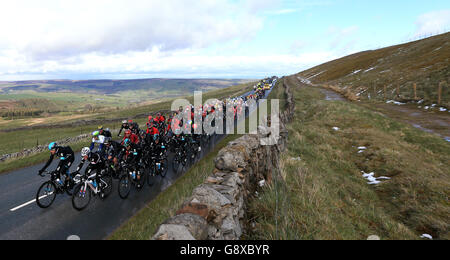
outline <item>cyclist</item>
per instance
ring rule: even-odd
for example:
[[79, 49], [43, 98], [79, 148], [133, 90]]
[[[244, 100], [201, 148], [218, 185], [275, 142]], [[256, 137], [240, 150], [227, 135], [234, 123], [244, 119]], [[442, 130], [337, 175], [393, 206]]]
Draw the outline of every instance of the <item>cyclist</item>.
[[153, 139], [152, 150], [151, 148], [152, 153], [158, 157], [166, 154], [166, 145], [159, 134], [155, 134], [153, 135]]
[[112, 135], [110, 130], [109, 129], [109, 128], [104, 129], [103, 126], [100, 126], [99, 125], [98, 130], [100, 133], [100, 135], [102, 135], [106, 137], [107, 138], [112, 138]]
[[140, 163], [141, 151], [138, 145], [134, 144], [130, 139], [125, 139], [123, 143], [124, 149], [120, 153], [118, 158], [124, 162], [128, 165], [132, 167], [133, 171], [133, 179], [136, 177], [139, 181], [141, 176], [138, 174], [137, 176], [135, 175], [140, 165], [139, 166]]
[[128, 122], [127, 120], [123, 120], [122, 123], [121, 130], [120, 128], [118, 135], [116, 136], [120, 136], [122, 131], [122, 130], [126, 129], [124, 130], [129, 130], [130, 127]]
[[100, 179], [101, 175], [103, 169], [105, 169], [105, 161], [102, 157], [98, 152], [94, 153], [87, 147], [86, 147], [82, 149], [81, 154], [82, 158], [77, 168], [77, 173], [81, 173], [80, 172], [86, 162], [90, 162], [89, 163], [85, 171], [85, 174], [88, 178], [94, 170], [95, 171], [95, 185], [99, 184], [101, 183]]
[[97, 151], [101, 153], [103, 152], [104, 145], [105, 141], [105, 136], [101, 135], [100, 136], [100, 131], [94, 131], [92, 134], [93, 138], [90, 147], [89, 147], [92, 152], [95, 147], [95, 144], [99, 144], [99, 147]]
[[123, 139], [121, 144], [124, 145], [124, 141], [127, 139], [129, 139], [132, 143], [137, 144], [139, 144], [140, 141], [138, 136], [136, 134], [132, 133], [132, 132], [130, 129], [125, 131], [125, 135]]
[[129, 126], [129, 130], [131, 130], [133, 134], [138, 135], [139, 135], [139, 127], [138, 123], [134, 122], [131, 120], [128, 121]]
[[50, 165], [53, 161], [55, 155], [60, 158], [60, 162], [59, 163], [56, 170], [57, 172], [57, 178], [61, 180], [61, 175], [65, 175], [66, 179], [71, 176], [70, 175], [69, 170], [73, 163], [75, 158], [74, 153], [70, 146], [62, 147], [63, 146], [58, 146], [56, 142], [51, 142], [48, 148], [50, 151], [50, 158], [41, 170], [39, 170], [39, 175], [42, 176], [45, 171]]

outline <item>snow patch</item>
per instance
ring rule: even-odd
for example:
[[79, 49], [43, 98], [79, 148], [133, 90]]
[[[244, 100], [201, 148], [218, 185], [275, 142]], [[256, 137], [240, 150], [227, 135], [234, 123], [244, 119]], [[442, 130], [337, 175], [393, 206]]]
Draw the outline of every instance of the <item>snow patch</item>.
[[432, 240], [433, 240], [432, 236], [428, 234], [422, 234], [420, 238], [426, 238]]
[[261, 187], [265, 186], [265, 180], [262, 180], [257, 184]]
[[365, 73], [375, 69], [377, 67], [373, 67], [371, 68], [370, 68], [364, 71], [363, 73]]
[[394, 100], [389, 100], [385, 103], [390, 104], [401, 105], [405, 105], [406, 103], [399, 102]]
[[372, 185], [376, 185], [381, 183], [380, 179], [381, 180], [390, 180], [391, 178], [383, 176], [379, 177], [374, 177], [375, 173], [374, 172], [368, 173], [363, 172], [365, 171], [360, 171], [363, 173], [363, 177], [367, 179], [368, 183], [366, 184]]
[[322, 74], [328, 70], [324, 70], [326, 71], [323, 71], [312, 76], [307, 78], [307, 80], [309, 80], [318, 76]]

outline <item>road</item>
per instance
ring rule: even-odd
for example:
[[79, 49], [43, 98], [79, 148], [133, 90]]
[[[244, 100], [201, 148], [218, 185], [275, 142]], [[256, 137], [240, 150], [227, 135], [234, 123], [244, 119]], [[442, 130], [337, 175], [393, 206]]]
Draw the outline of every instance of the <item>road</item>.
[[[129, 197], [125, 200], [120, 199], [117, 190], [118, 182], [114, 181], [112, 194], [105, 200], [95, 197], [86, 210], [79, 212], [72, 208], [71, 197], [64, 195], [58, 195], [52, 206], [46, 210], [38, 207], [34, 200], [37, 191], [40, 185], [48, 179], [37, 175], [38, 170], [42, 168], [43, 164], [41, 164], [0, 175], [0, 240], [64, 240], [71, 236], [76, 236], [84, 240], [97, 240], [104, 239], [123, 223], [138, 212], [142, 208], [164, 190], [177, 180], [182, 175], [174, 172], [170, 163], [169, 169], [165, 179], [159, 178], [153, 187], [146, 186], [140, 191], [136, 191], [133, 187]], [[202, 149], [202, 158], [214, 149], [215, 145], [223, 139], [225, 135], [218, 135], [213, 138], [211, 143]], [[73, 169], [79, 163], [81, 155], [77, 154]], [[53, 162], [54, 168], [57, 162]]]

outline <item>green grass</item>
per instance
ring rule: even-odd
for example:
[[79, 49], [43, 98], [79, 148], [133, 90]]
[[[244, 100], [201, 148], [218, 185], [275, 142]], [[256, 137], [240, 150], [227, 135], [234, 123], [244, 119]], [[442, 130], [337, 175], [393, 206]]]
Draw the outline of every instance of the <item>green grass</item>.
[[[358, 53], [320, 65], [300, 73], [297, 75], [310, 79], [313, 83], [330, 85], [342, 89], [349, 90], [355, 94], [362, 92], [361, 99], [367, 99], [370, 93], [371, 99], [384, 100], [384, 86], [387, 86], [387, 98], [392, 99], [396, 98], [398, 86], [400, 89], [400, 96], [404, 99], [414, 99], [413, 83], [417, 83], [417, 96], [425, 100], [425, 104], [437, 103], [438, 97], [438, 87], [440, 82], [448, 81], [442, 91], [442, 105], [450, 108], [450, 90], [449, 85], [450, 70], [448, 64], [450, 56], [450, 32], [418, 41], [371, 51], [367, 51]], [[358, 73], [352, 73], [359, 70], [362, 70]]]
[[215, 168], [213, 160], [217, 155], [219, 151], [231, 141], [240, 137], [240, 135], [229, 135], [216, 145], [213, 151], [206, 156], [182, 176], [173, 184], [168, 188], [157, 196], [153, 201], [148, 204], [134, 216], [123, 224], [123, 225], [112, 233], [108, 238], [110, 240], [148, 240], [156, 233], [157, 229], [165, 220], [174, 215], [182, 204], [191, 194], [194, 189], [199, 185], [204, 182], [207, 177], [212, 173]]
[[[74, 137], [83, 134], [89, 133], [96, 129], [99, 123], [82, 126], [48, 127], [41, 129], [31, 129], [19, 130], [11, 132], [0, 132], [0, 141], [3, 145], [0, 149], [0, 154], [8, 154], [35, 147], [37, 145], [47, 144], [53, 141], [63, 139], [69, 137]], [[124, 118], [132, 118], [137, 115], [164, 110], [170, 110], [172, 99], [149, 105], [133, 107], [87, 117], [83, 118], [85, 120], [94, 119], [98, 120]], [[203, 102], [211, 98], [221, 99], [240, 95], [252, 89], [253, 83], [233, 86], [228, 88], [208, 92], [203, 94]], [[31, 165], [21, 161], [27, 161], [28, 157], [8, 162], [9, 167], [2, 167], [6, 162], [0, 163], [0, 174], [2, 168], [10, 170], [14, 170], [14, 165], [17, 164], [19, 168], [24, 164]], [[116, 123], [102, 124], [105, 128], [116, 129], [120, 127], [121, 122], [118, 119]], [[143, 127], [148, 118], [142, 117], [135, 120]], [[57, 124], [72, 122], [79, 119], [75, 119], [57, 123]], [[39, 163], [38, 155], [32, 163]], [[193, 97], [187, 97], [192, 103]]]
[[[175, 213], [191, 194], [194, 189], [199, 185], [204, 182], [207, 177], [211, 175], [215, 167], [213, 160], [217, 156], [218, 152], [230, 142], [242, 136], [238, 134], [233, 134], [226, 137], [216, 145], [213, 151], [206, 156], [181, 177], [171, 186], [166, 190], [161, 193], [150, 203], [133, 217], [126, 222], [109, 236], [108, 239], [113, 240], [149, 240], [156, 232], [158, 227], [167, 219], [176, 214]], [[217, 93], [212, 92], [207, 94], [205, 100], [212, 97], [220, 96], [224, 97], [237, 96], [249, 91], [249, 87], [243, 89], [234, 87], [225, 92], [221, 91]], [[277, 98], [280, 91], [275, 87], [268, 99]], [[246, 133], [249, 131], [249, 118], [240, 122], [240, 124], [245, 124]], [[255, 111], [252, 113], [259, 113], [259, 111]], [[235, 131], [239, 128], [236, 126]]]
[[[448, 202], [450, 179], [450, 145], [439, 137], [420, 131], [406, 124], [402, 124], [354, 104], [346, 102], [322, 100], [322, 95], [316, 88], [304, 88], [295, 90], [296, 108], [295, 122], [288, 125], [289, 134], [288, 151], [282, 156], [280, 173], [284, 178], [275, 182], [250, 204], [250, 221], [255, 222], [256, 226], [246, 239], [366, 239], [371, 235], [377, 235], [384, 239], [419, 239], [420, 235], [425, 233], [430, 234], [436, 239], [450, 239], [449, 227], [450, 206]], [[360, 171], [375, 172], [377, 177], [385, 176], [393, 178], [376, 186], [369, 186]], [[358, 146], [365, 146], [369, 149], [363, 153], [358, 154]], [[339, 127], [340, 131], [331, 130], [335, 126]], [[301, 161], [292, 160], [299, 157]]]
[[[39, 153], [26, 157], [26, 159], [22, 158], [9, 160], [0, 164], [0, 173], [10, 172], [11, 171], [35, 165], [43, 162], [49, 159], [49, 152], [47, 151], [45, 152]], [[82, 148], [90, 145], [90, 141], [85, 141], [80, 143], [72, 144], [70, 145], [72, 149], [76, 152], [81, 150]]]

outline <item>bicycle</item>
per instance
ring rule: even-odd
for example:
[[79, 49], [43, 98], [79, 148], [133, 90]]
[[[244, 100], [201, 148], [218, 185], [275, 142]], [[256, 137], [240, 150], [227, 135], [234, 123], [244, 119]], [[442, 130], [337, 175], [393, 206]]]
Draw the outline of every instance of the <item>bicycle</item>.
[[161, 178], [165, 178], [166, 175], [168, 170], [168, 165], [169, 165], [167, 157], [165, 154], [161, 154], [158, 156], [151, 156], [151, 161], [150, 165], [147, 179], [147, 183], [150, 187], [154, 185], [155, 177], [157, 176], [161, 176]]
[[64, 182], [58, 178], [59, 172], [55, 171], [50, 172], [46, 171], [42, 174], [51, 176], [49, 181], [43, 183], [38, 190], [36, 195], [36, 199], [37, 205], [41, 208], [46, 208], [50, 207], [53, 203], [55, 199], [57, 194], [62, 194], [66, 193], [70, 196], [72, 196], [72, 190], [75, 185], [81, 180], [79, 179], [80, 175], [78, 173], [74, 178], [70, 177], [75, 173], [69, 174], [66, 178]]
[[122, 173], [120, 178], [119, 179], [119, 184], [118, 189], [119, 195], [121, 199], [126, 199], [129, 195], [131, 191], [131, 186], [135, 186], [138, 191], [142, 189], [144, 185], [145, 181], [145, 174], [143, 174], [143, 167], [139, 166], [135, 167], [128, 166], [125, 162], [121, 162], [121, 171]]
[[[75, 186], [74, 191], [75, 191], [72, 196], [72, 204], [75, 210], [81, 211], [85, 209], [90, 203], [92, 196], [99, 195], [101, 199], [105, 199], [109, 196], [112, 191], [113, 180], [111, 175], [104, 169], [101, 169], [99, 175], [98, 170], [91, 174], [90, 170], [87, 175], [81, 176], [81, 182]], [[97, 178], [99, 182], [97, 184]]]

